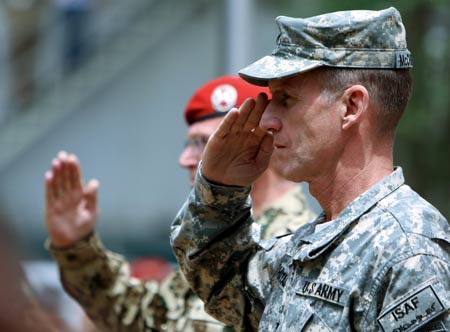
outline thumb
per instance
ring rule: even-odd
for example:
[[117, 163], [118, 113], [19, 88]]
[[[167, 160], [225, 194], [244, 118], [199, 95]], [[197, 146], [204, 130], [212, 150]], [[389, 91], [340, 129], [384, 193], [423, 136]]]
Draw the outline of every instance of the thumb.
[[83, 196], [86, 202], [86, 208], [91, 211], [95, 211], [97, 208], [97, 193], [99, 185], [99, 181], [95, 179], [91, 179], [85, 188], [83, 194]]
[[265, 136], [261, 140], [257, 156], [256, 157], [257, 163], [261, 163], [262, 164], [269, 161], [274, 149], [273, 142], [273, 136], [271, 132], [267, 132]]

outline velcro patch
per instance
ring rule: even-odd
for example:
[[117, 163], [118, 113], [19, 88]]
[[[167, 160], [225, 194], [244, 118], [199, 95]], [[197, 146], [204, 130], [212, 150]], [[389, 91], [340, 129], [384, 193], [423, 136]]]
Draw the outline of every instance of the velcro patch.
[[416, 332], [447, 332], [449, 331], [441, 320], [437, 322], [431, 322], [425, 325], [419, 330]]
[[413, 64], [412, 63], [412, 58], [410, 53], [408, 52], [410, 51], [397, 51], [395, 54], [396, 60], [395, 58], [396, 63], [396, 65], [395, 63], [396, 68], [411, 68]]
[[440, 314], [445, 311], [445, 309], [436, 292], [432, 284], [429, 281], [427, 284], [421, 287], [417, 291], [402, 297], [397, 300], [385, 310], [383, 310], [381, 315], [378, 317], [378, 321], [384, 332], [406, 332], [415, 330], [424, 325]]

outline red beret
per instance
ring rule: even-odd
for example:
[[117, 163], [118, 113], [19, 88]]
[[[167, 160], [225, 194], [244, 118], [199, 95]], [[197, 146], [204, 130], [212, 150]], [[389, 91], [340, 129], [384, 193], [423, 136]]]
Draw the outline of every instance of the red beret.
[[174, 268], [169, 262], [162, 258], [157, 256], [146, 256], [137, 259], [131, 262], [130, 267], [130, 271], [132, 276], [137, 278], [143, 281], [151, 280], [162, 281], [168, 274], [172, 272]]
[[248, 83], [238, 76], [228, 75], [211, 80], [198, 89], [192, 96], [187, 105], [184, 113], [185, 119], [188, 125], [192, 124], [199, 121], [218, 116], [224, 116], [232, 107], [238, 107], [248, 98], [256, 98], [259, 93], [263, 92], [267, 94], [269, 98], [271, 96], [268, 88], [253, 85]]

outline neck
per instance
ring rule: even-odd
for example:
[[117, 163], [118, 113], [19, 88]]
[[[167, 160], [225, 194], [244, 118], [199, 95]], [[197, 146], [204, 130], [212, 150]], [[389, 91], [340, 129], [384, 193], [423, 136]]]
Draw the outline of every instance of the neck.
[[250, 194], [252, 199], [253, 207], [253, 214], [255, 218], [258, 216], [273, 204], [273, 202], [295, 186], [296, 184], [290, 181], [288, 181], [282, 178], [271, 169], [269, 167], [258, 180], [253, 183], [252, 189]]
[[392, 152], [388, 153], [372, 153], [370, 159], [364, 156], [355, 158], [355, 154], [350, 154], [350, 158], [343, 158], [335, 165], [334, 169], [328, 170], [325, 176], [318, 177], [309, 182], [311, 195], [315, 197], [325, 212], [327, 217], [327, 221], [333, 220], [355, 199], [369, 189], [379, 181], [393, 172], [393, 161]]

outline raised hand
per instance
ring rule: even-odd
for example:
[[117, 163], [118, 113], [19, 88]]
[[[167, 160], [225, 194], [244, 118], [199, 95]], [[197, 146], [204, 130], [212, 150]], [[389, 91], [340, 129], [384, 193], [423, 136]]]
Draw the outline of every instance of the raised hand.
[[84, 187], [81, 175], [79, 162], [76, 156], [62, 151], [58, 155], [52, 162], [52, 170], [45, 173], [45, 188], [46, 192], [45, 209], [45, 224], [52, 244], [57, 247], [65, 247], [73, 245], [78, 241], [84, 238], [94, 230], [97, 219], [97, 191], [99, 184], [97, 180], [91, 180], [88, 185]]
[[242, 104], [239, 110], [233, 109], [226, 115], [223, 121], [209, 140], [204, 151], [202, 163], [202, 171], [205, 178], [212, 182], [225, 185], [246, 186], [251, 185], [264, 171], [268, 166], [271, 155], [273, 151], [273, 138], [271, 134], [263, 130], [259, 127], [259, 122], [268, 102], [266, 94], [259, 94], [256, 100], [248, 99]]

